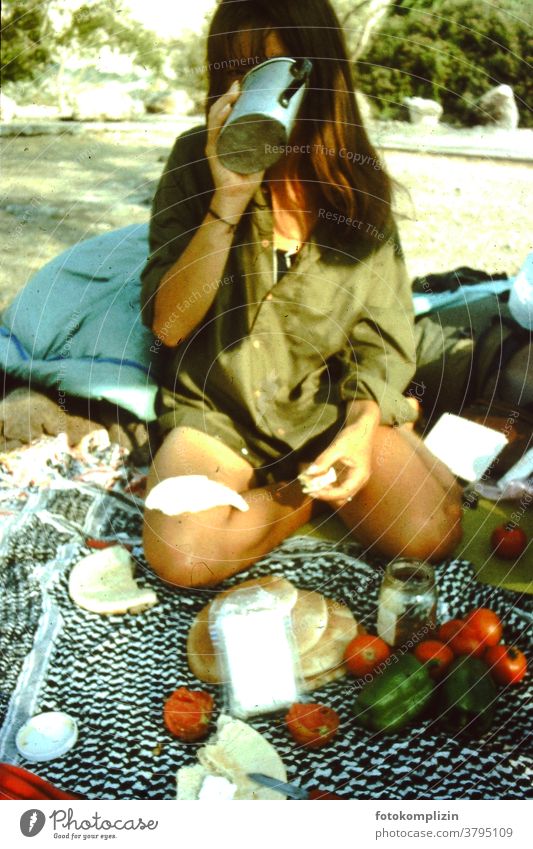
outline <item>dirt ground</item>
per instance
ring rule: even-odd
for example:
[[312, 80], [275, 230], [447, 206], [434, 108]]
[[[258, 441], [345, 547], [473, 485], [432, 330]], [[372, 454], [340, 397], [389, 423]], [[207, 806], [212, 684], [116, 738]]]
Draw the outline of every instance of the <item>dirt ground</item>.
[[[80, 240], [129, 224], [148, 220], [151, 195], [175, 135], [181, 130], [169, 124], [136, 131], [97, 132], [86, 129], [79, 135], [68, 134], [2, 138], [3, 189], [0, 198], [0, 240], [3, 250], [3, 270], [0, 286], [0, 309], [4, 309], [36, 270], [63, 250]], [[533, 193], [533, 170], [529, 165], [500, 160], [388, 151], [384, 154], [390, 172], [406, 190], [398, 195], [397, 206], [402, 215], [399, 225], [411, 276], [467, 265], [493, 272], [515, 273], [532, 247], [528, 211]]]

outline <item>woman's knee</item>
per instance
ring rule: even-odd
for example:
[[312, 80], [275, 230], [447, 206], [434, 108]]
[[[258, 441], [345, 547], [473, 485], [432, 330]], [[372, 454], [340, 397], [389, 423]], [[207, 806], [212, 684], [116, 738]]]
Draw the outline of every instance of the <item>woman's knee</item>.
[[143, 534], [143, 543], [145, 556], [153, 571], [165, 582], [184, 588], [195, 588], [217, 584], [217, 563], [222, 562], [222, 552], [216, 552], [216, 535], [210, 535], [210, 548], [209, 555], [205, 550], [205, 534], [203, 540], [196, 538], [185, 525], [181, 534], [175, 526], [169, 527], [169, 522], [149, 513], [145, 515]]
[[420, 535], [414, 538], [409, 552], [409, 556], [435, 563], [448, 559], [452, 556], [460, 544], [463, 537], [462, 518], [462, 509], [460, 500], [456, 497], [448, 496], [439, 510], [437, 520], [422, 528]]

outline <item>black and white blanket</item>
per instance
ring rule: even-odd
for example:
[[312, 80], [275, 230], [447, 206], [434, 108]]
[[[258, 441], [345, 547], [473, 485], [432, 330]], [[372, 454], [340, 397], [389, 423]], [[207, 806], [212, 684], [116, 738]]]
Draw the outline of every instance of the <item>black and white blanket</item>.
[[[70, 568], [87, 553], [86, 538], [118, 535], [125, 539], [140, 537], [143, 502], [120, 494], [131, 474], [120, 457], [110, 458], [111, 447], [100, 452], [99, 460], [116, 471], [111, 490], [86, 482], [83, 465], [64, 454], [47, 461], [48, 482], [27, 480], [12, 491], [0, 485], [4, 523], [0, 535], [1, 566], [0, 705], [4, 720], [0, 735], [0, 759], [27, 767], [63, 788], [96, 799], [174, 799], [177, 767], [196, 763], [197, 744], [182, 744], [166, 731], [161, 718], [164, 699], [179, 686], [212, 691], [218, 711], [222, 708], [220, 688], [200, 684], [187, 667], [185, 644], [191, 621], [214, 591], [180, 591], [163, 586], [147, 567], [140, 547], [134, 548], [140, 583], [155, 589], [159, 604], [141, 614], [104, 617], [84, 611], [71, 602], [67, 590]], [[343, 720], [338, 738], [317, 752], [306, 751], [290, 742], [282, 716], [271, 716], [250, 721], [278, 750], [287, 767], [289, 779], [309, 788], [327, 788], [348, 799], [478, 799], [524, 798], [531, 792], [532, 756], [528, 715], [532, 693], [531, 676], [520, 686], [499, 691], [496, 720], [492, 730], [479, 740], [460, 740], [419, 721], [397, 735], [377, 736], [356, 726], [349, 711], [355, 697], [353, 680], [345, 679], [322, 688], [311, 698], [335, 708]], [[231, 582], [272, 572], [285, 575], [296, 586], [317, 590], [348, 605], [365, 626], [374, 629], [381, 570], [359, 559], [357, 545], [295, 537]], [[475, 606], [489, 606], [505, 621], [505, 638], [533, 656], [531, 643], [532, 599], [476, 582], [471, 564], [457, 561], [437, 568], [441, 618], [459, 616]], [[66, 711], [77, 719], [80, 731], [77, 746], [63, 757], [40, 765], [26, 762], [17, 755], [13, 740], [17, 730], [29, 715], [54, 709]]]

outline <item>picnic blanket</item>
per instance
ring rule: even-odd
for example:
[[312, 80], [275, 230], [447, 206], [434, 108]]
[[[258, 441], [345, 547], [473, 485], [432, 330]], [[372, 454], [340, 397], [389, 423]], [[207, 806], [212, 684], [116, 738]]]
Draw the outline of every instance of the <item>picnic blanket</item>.
[[[178, 686], [206, 689], [214, 694], [217, 712], [223, 707], [219, 688], [200, 683], [188, 669], [185, 648], [187, 632], [194, 617], [215, 591], [183, 591], [161, 584], [148, 567], [138, 544], [142, 521], [142, 500], [130, 493], [139, 472], [128, 464], [126, 453], [100, 432], [87, 437], [78, 450], [68, 449], [65, 438], [46, 439], [14, 455], [4, 455], [0, 463], [0, 504], [4, 519], [0, 534], [0, 722], [0, 760], [21, 764], [64, 788], [97, 799], [175, 799], [175, 775], [178, 767], [195, 763], [197, 744], [182, 744], [167, 732], [161, 719], [164, 700]], [[307, 752], [290, 741], [280, 715], [254, 719], [250, 723], [277, 747], [291, 779], [308, 788], [328, 787], [346, 798], [377, 799], [525, 798], [531, 791], [532, 754], [528, 713], [532, 692], [531, 675], [522, 686], [499, 691], [495, 727], [480, 740], [464, 740], [430, 728], [426, 719], [398, 734], [381, 737], [355, 726], [349, 714], [355, 691], [353, 679], [344, 679], [319, 690], [312, 698], [337, 709], [342, 719], [341, 734], [324, 749]], [[357, 544], [339, 544], [294, 536], [250, 569], [222, 585], [269, 573], [283, 574], [297, 586], [316, 590], [349, 606], [366, 628], [375, 629], [377, 595], [382, 573], [379, 561], [362, 560]], [[87, 537], [111, 537], [133, 542], [138, 580], [158, 593], [158, 605], [138, 615], [100, 616], [74, 606], [68, 595], [68, 576], [73, 565], [88, 552]], [[456, 561], [437, 567], [440, 618], [451, 618], [479, 605], [491, 607], [504, 619], [506, 642], [516, 642], [531, 657], [532, 598], [477, 583], [470, 563]], [[34, 765], [19, 756], [14, 745], [16, 730], [33, 714], [54, 709], [66, 711], [77, 719], [80, 730], [77, 746], [64, 757]]]

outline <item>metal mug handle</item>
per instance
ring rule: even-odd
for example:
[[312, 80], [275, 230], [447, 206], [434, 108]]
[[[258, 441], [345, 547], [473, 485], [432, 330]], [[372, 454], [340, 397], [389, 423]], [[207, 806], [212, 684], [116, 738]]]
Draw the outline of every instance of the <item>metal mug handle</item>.
[[305, 58], [297, 60], [291, 68], [291, 73], [295, 80], [280, 94], [278, 101], [283, 108], [288, 107], [290, 100], [300, 89], [302, 85], [306, 83], [309, 77], [313, 67], [310, 60]]

